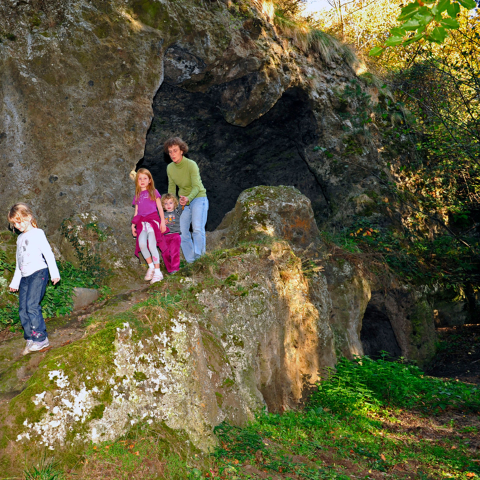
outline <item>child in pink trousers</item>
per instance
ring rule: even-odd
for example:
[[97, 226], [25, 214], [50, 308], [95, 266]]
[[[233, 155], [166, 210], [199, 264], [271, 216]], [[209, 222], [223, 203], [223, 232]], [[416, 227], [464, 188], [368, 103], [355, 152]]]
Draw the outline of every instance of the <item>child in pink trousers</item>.
[[170, 231], [165, 235], [165, 239], [167, 247], [165, 251], [162, 251], [162, 256], [168, 272], [171, 274], [176, 273], [180, 267], [180, 248], [181, 242], [180, 219], [183, 210], [175, 196], [168, 193], [162, 196], [161, 202], [165, 211], [164, 213], [166, 224]]

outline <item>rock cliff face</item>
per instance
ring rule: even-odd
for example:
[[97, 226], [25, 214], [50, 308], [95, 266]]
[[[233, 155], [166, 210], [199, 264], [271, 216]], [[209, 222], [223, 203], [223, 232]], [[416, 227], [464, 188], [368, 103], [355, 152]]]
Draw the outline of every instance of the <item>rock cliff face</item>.
[[[147, 302], [120, 315], [93, 318], [82, 339], [38, 356], [39, 364], [17, 359], [0, 371], [0, 391], [8, 400], [0, 404], [2, 468], [16, 470], [10, 459], [47, 447], [77, 452], [87, 442], [119, 437], [136, 423], [144, 422], [175, 430], [204, 451], [213, 445], [212, 428], [224, 419], [241, 423], [265, 406], [278, 411], [300, 404], [307, 384], [316, 381], [324, 368], [334, 365], [339, 355], [353, 356], [384, 349], [422, 361], [432, 353], [431, 316], [428, 305], [411, 292], [399, 289], [385, 295], [380, 286], [352, 263], [332, 255], [319, 239], [317, 223], [348, 223], [354, 214], [371, 208], [371, 197], [381, 193], [379, 178], [388, 173], [379, 156], [377, 133], [354, 120], [362, 113], [362, 96], [369, 87], [354, 72], [348, 51], [329, 37], [319, 37], [317, 46], [300, 48], [278, 34], [269, 5], [254, 1], [138, 0], [34, 0], [0, 3], [0, 105], [0, 213], [17, 201], [27, 201], [37, 210], [40, 225], [65, 258], [72, 258], [71, 247], [60, 238], [59, 227], [66, 218], [73, 231], [86, 231], [93, 225], [104, 233], [95, 247], [117, 272], [136, 265], [130, 231], [131, 203], [134, 187], [129, 174], [139, 164], [153, 170], [160, 191], [166, 191], [165, 162], [160, 146], [170, 135], [180, 135], [191, 145], [190, 157], [198, 161], [210, 200], [209, 229], [221, 224], [208, 241], [215, 251], [163, 284]], [[23, 381], [25, 368], [36, 371], [27, 383]], [[261, 183], [294, 187], [253, 187]], [[379, 101], [378, 92], [372, 87], [373, 100]], [[117, 275], [119, 285], [129, 276]], [[382, 330], [380, 341], [371, 334]]]
[[209, 228], [216, 227], [243, 189], [260, 184], [293, 184], [312, 200], [317, 219], [323, 220], [347, 217], [358, 207], [355, 199], [365, 191], [378, 189], [376, 177], [381, 169], [374, 138], [353, 139], [344, 130], [352, 126], [343, 113], [355, 110], [356, 100], [341, 97], [346, 85], [359, 80], [352, 69], [350, 52], [329, 37], [319, 37], [317, 48], [299, 49], [289, 40], [279, 36], [273, 24], [273, 10], [266, 4], [251, 1], [225, 2], [110, 0], [54, 0], [47, 2], [33, 0], [27, 3], [3, 2], [0, 8], [0, 73], [2, 114], [0, 118], [0, 211], [5, 211], [11, 203], [22, 200], [34, 205], [50, 236], [65, 218], [86, 213], [95, 214], [99, 222], [109, 226], [117, 243], [111, 255], [121, 257], [132, 248], [128, 225], [133, 187], [128, 175], [139, 161], [153, 170], [161, 191], [166, 190], [165, 163], [160, 146], [172, 134], [181, 135], [191, 144], [191, 156], [198, 161], [211, 201]]
[[[175, 431], [182, 443], [187, 439], [197, 448], [208, 450], [214, 443], [213, 427], [225, 419], [241, 424], [265, 406], [273, 412], [298, 407], [311, 383], [317, 381], [326, 367], [333, 367], [339, 355], [363, 355], [361, 333], [364, 314], [371, 301], [373, 286], [356, 266], [331, 256], [326, 246], [321, 243], [309, 200], [292, 187], [259, 187], [242, 193], [235, 208], [208, 241], [214, 251], [151, 290], [150, 298], [120, 314], [98, 313], [91, 318], [82, 338], [71, 344], [58, 347], [36, 357], [37, 370], [24, 385], [20, 379], [27, 365], [25, 359], [16, 359], [0, 372], [0, 391], [4, 398], [13, 398], [0, 404], [0, 444], [3, 452], [0, 463], [5, 471], [16, 471], [12, 459], [27, 451], [31, 454], [46, 447], [71, 454], [80, 452], [86, 443], [118, 438], [137, 424]], [[397, 342], [420, 357], [418, 322], [407, 318], [385, 301], [384, 315], [397, 314], [394, 330], [403, 322], [402, 336]], [[0, 355], [9, 352], [21, 351], [21, 340], [14, 339], [0, 348]], [[424, 344], [434, 338], [422, 337]]]

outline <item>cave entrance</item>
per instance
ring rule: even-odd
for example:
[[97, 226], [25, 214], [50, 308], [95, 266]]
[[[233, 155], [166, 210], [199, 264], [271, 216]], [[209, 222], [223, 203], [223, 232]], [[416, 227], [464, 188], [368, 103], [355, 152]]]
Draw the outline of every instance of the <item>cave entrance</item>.
[[328, 211], [328, 203], [316, 178], [309, 168], [306, 157], [318, 143], [317, 125], [306, 94], [300, 88], [293, 88], [285, 92], [273, 108], [264, 115], [244, 128], [227, 123], [213, 100], [208, 94], [188, 91], [164, 82], [156, 94], [153, 104], [154, 118], [146, 139], [145, 155], [138, 165], [149, 169], [152, 173], [156, 186], [160, 193], [166, 192], [168, 184], [166, 170], [169, 159], [163, 152], [163, 142], [171, 136], [181, 136], [189, 145], [188, 157], [196, 161], [199, 166], [210, 204], [207, 226], [207, 230], [213, 230], [218, 226], [225, 214], [233, 208], [240, 193], [245, 189], [260, 185], [293, 185], [310, 199], [315, 212]]
[[363, 319], [360, 335], [361, 342], [364, 350], [364, 354], [376, 359], [381, 357], [381, 351], [389, 352], [388, 353], [392, 359], [399, 358], [402, 353], [390, 321], [386, 313], [374, 303], [370, 302], [367, 306]]

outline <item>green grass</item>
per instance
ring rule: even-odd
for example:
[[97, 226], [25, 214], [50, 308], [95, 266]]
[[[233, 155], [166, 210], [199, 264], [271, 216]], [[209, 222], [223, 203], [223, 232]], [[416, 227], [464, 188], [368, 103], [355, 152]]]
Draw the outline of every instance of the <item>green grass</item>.
[[65, 478], [63, 470], [59, 468], [58, 462], [52, 461], [47, 460], [45, 455], [44, 455], [38, 465], [27, 468], [24, 471], [25, 480], [64, 480]]
[[385, 356], [376, 361], [366, 357], [360, 358], [350, 361], [344, 358], [340, 360], [335, 371], [332, 370], [328, 379], [318, 385], [318, 389], [312, 396], [311, 401], [312, 405], [324, 406], [339, 414], [376, 412], [385, 407], [416, 409], [429, 414], [437, 414], [447, 409], [452, 410], [474, 412], [480, 411], [480, 388], [455, 381], [445, 381], [441, 379], [425, 376], [418, 367], [400, 362], [387, 361], [389, 357]]
[[[214, 429], [219, 443], [213, 454], [203, 454], [185, 441], [187, 437], [162, 425], [138, 425], [120, 440], [88, 446], [80, 463], [66, 479], [131, 479], [206, 480], [212, 478], [235, 480], [244, 479], [327, 480], [368, 479], [381, 478], [432, 480], [448, 479], [471, 480], [480, 479], [479, 452], [473, 448], [478, 434], [479, 389], [472, 385], [427, 377], [416, 367], [399, 362], [390, 362], [385, 358], [374, 360], [365, 357], [350, 361], [343, 358], [329, 377], [317, 386], [303, 410], [259, 414], [256, 420], [241, 428], [224, 422]], [[31, 479], [63, 479], [57, 464], [46, 464], [42, 468], [29, 469]]]
[[[272, 413], [259, 415], [256, 420], [242, 429], [225, 423], [215, 429], [221, 444], [213, 455], [216, 473], [221, 478], [261, 478], [251, 475], [252, 465], [258, 471], [288, 479], [326, 479], [377, 478], [369, 475], [380, 471], [388, 474], [386, 478], [445, 479], [480, 479], [480, 467], [467, 447], [478, 431], [477, 426], [468, 426], [455, 430], [452, 426], [456, 422], [451, 419], [449, 429], [442, 426], [433, 429], [430, 415], [444, 414], [442, 407], [456, 414], [480, 411], [480, 391], [477, 387], [458, 382], [452, 382], [424, 376], [417, 367], [389, 361], [385, 358], [375, 361], [365, 357], [351, 361], [342, 359], [326, 380], [319, 384], [304, 411], [289, 411], [281, 415]], [[417, 426], [413, 429], [409, 427], [413, 421]]]

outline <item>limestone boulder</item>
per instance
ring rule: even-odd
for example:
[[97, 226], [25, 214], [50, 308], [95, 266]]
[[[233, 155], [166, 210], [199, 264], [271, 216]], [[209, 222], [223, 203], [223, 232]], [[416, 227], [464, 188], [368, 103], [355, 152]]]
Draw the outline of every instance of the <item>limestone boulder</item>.
[[212, 233], [208, 233], [208, 249], [222, 247], [231, 248], [240, 242], [261, 240], [267, 238], [281, 238], [287, 240], [294, 248], [305, 249], [313, 242], [318, 244], [319, 238], [319, 231], [314, 216], [310, 200], [294, 187], [288, 186], [273, 187], [265, 186], [259, 186], [245, 191], [240, 195], [234, 209], [227, 214], [217, 229]]
[[74, 290], [74, 295], [73, 299], [74, 301], [73, 309], [78, 310], [83, 308], [87, 306], [96, 301], [99, 297], [99, 293], [98, 289], [84, 288], [80, 288], [76, 287]]

